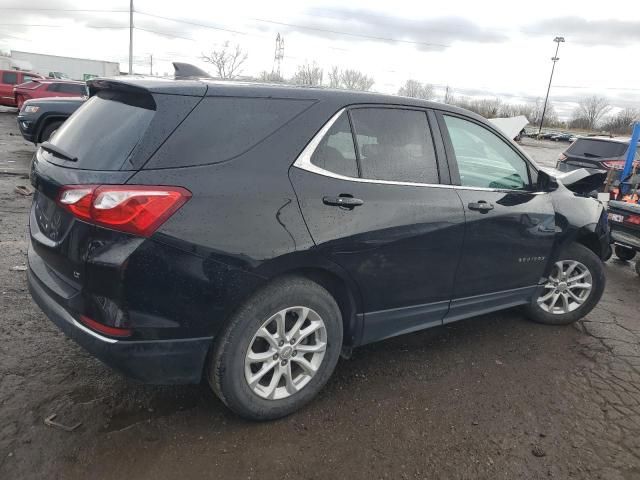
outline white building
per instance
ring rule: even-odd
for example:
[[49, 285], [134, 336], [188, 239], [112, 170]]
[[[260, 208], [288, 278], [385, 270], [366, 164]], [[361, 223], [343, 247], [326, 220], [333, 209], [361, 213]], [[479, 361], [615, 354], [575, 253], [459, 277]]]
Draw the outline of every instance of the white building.
[[10, 59], [12, 63], [22, 69], [30, 70], [45, 76], [61, 76], [76, 80], [87, 80], [94, 77], [114, 76], [119, 75], [119, 63], [106, 61], [85, 59], [42, 54], [12, 50]]

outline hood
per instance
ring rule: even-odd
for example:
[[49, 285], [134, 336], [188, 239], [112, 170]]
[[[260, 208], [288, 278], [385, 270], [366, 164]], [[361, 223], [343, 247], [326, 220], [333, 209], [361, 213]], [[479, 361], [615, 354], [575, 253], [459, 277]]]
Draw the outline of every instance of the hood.
[[604, 170], [590, 170], [583, 168], [578, 169], [567, 172], [562, 172], [556, 169], [543, 167], [542, 170], [570, 190], [580, 194], [589, 194], [600, 189], [605, 180], [608, 172]]
[[80, 104], [84, 102], [87, 97], [44, 97], [42, 98], [30, 99], [23, 102], [30, 105], [43, 104], [47, 104], [51, 103], [58, 104], [66, 103], [71, 104]]

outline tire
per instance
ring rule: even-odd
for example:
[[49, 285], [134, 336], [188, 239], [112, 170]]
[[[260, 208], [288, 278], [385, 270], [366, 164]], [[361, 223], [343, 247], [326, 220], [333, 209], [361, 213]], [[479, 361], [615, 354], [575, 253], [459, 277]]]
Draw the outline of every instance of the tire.
[[[212, 389], [229, 408], [242, 417], [252, 420], [270, 420], [286, 416], [299, 409], [313, 399], [330, 377], [338, 361], [342, 345], [343, 330], [341, 312], [335, 300], [323, 287], [303, 277], [287, 276], [274, 281], [256, 293], [238, 309], [216, 341], [208, 365], [207, 378]], [[289, 340], [295, 325], [304, 314], [300, 307], [306, 307], [309, 311], [302, 325], [301, 332], [308, 331], [309, 327], [318, 325], [318, 317], [324, 326], [325, 353], [298, 353], [296, 349], [322, 349], [322, 329], [320, 328], [289, 348], [287, 343], [275, 328], [279, 324], [273, 318], [285, 311], [285, 339]], [[250, 353], [255, 356], [263, 354], [267, 360], [247, 364]], [[274, 366], [256, 383], [250, 385], [248, 380], [256, 378], [274, 362]], [[307, 366], [316, 366], [315, 374], [311, 375], [300, 366], [305, 359]], [[267, 329], [270, 341], [263, 335], [257, 335]], [[283, 377], [276, 377], [276, 372], [283, 372]], [[300, 387], [296, 392], [294, 386], [296, 381]], [[274, 378], [278, 378], [273, 389]]]
[[[590, 250], [582, 245], [573, 243], [563, 251], [550, 276], [547, 283], [525, 308], [527, 316], [532, 320], [539, 323], [553, 325], [565, 325], [575, 322], [589, 313], [599, 301], [603, 293], [606, 281], [603, 264], [599, 257]], [[587, 272], [582, 278], [571, 283], [565, 282], [559, 273], [558, 269], [560, 264], [566, 267], [563, 269], [570, 279]], [[591, 288], [588, 290], [579, 286], [591, 283]], [[575, 300], [571, 293], [580, 298], [581, 302]], [[554, 296], [558, 303], [549, 306], [554, 300]], [[548, 298], [540, 304], [539, 299]], [[560, 278], [559, 282], [554, 282], [554, 278]], [[567, 298], [567, 303], [563, 302], [563, 297]], [[568, 269], [574, 264], [573, 270]]]
[[63, 122], [61, 121], [54, 121], [47, 124], [46, 124], [41, 133], [39, 141], [42, 142], [48, 141], [49, 139], [53, 134], [60, 126]]
[[615, 253], [619, 260], [626, 261], [632, 260], [636, 256], [636, 251], [630, 248], [619, 245], [615, 245]]

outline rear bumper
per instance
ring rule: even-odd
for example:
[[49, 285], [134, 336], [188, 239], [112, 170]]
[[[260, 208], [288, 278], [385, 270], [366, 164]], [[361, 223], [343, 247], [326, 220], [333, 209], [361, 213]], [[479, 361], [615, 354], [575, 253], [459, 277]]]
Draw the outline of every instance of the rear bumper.
[[69, 337], [104, 363], [128, 376], [146, 383], [165, 384], [200, 383], [206, 356], [212, 341], [211, 337], [172, 340], [130, 341], [113, 339], [96, 333], [80, 323], [61, 305], [57, 302], [48, 289], [29, 268], [28, 281], [30, 293], [35, 301], [51, 321], [55, 324]]
[[611, 230], [611, 238], [614, 243], [624, 246], [632, 248], [636, 250], [640, 250], [640, 231], [634, 233], [624, 230], [613, 228]]

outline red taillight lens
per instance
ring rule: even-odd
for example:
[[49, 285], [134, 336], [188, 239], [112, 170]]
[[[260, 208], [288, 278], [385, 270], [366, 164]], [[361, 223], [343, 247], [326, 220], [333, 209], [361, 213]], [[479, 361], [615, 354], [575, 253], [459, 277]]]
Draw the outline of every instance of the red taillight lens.
[[87, 185], [62, 187], [58, 203], [80, 219], [105, 227], [146, 237], [150, 235], [191, 197], [191, 193], [186, 189], [179, 187], [136, 185], [103, 186]]
[[618, 170], [622, 170], [624, 169], [625, 161], [619, 160], [609, 160], [607, 161], [603, 161], [602, 164], [608, 169]]
[[624, 219], [624, 223], [627, 223], [635, 225], [640, 225], [640, 215], [629, 215]]
[[82, 315], [80, 317], [80, 322], [87, 326], [96, 331], [110, 336], [117, 337], [127, 337], [132, 335], [132, 330], [128, 328], [121, 328], [108, 326], [98, 322], [86, 316]]

